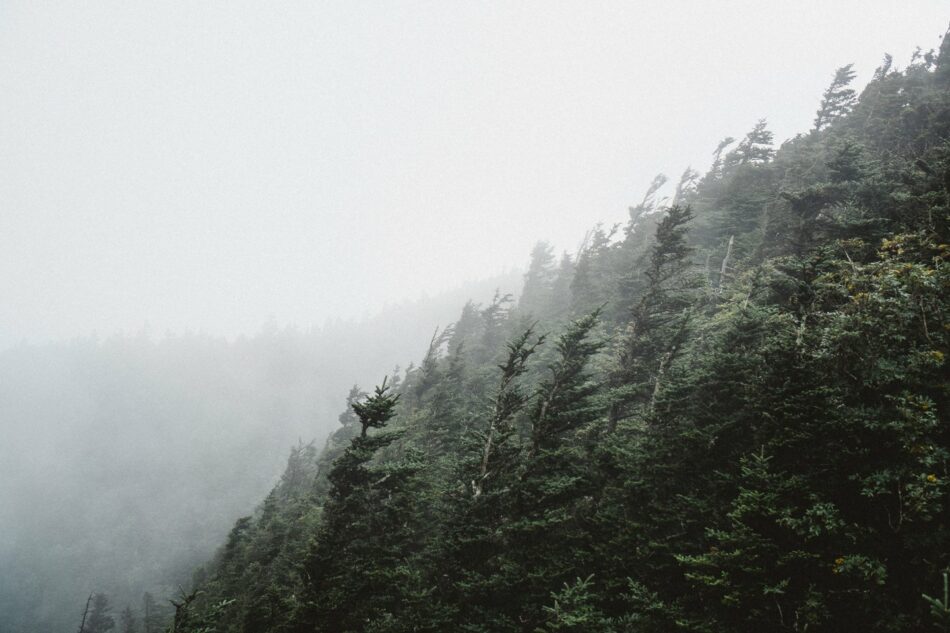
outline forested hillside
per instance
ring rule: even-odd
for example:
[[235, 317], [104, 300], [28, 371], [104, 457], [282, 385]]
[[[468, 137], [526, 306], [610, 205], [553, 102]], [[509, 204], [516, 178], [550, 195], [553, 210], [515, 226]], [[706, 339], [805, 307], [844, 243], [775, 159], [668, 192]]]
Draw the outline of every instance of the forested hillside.
[[706, 175], [686, 169], [669, 198], [660, 175], [622, 227], [593, 227], [578, 252], [559, 256], [543, 243], [534, 250], [518, 303], [506, 297], [464, 307], [456, 322], [438, 333], [419, 367], [385, 379], [367, 394], [354, 387], [338, 429], [321, 450], [305, 444], [291, 454], [283, 479], [252, 514], [237, 521], [220, 551], [178, 599], [175, 632], [525, 632], [552, 631], [843, 632], [948, 630], [950, 620], [945, 585], [950, 556], [947, 353], [950, 340], [950, 37], [938, 52], [916, 54], [911, 65], [897, 70], [888, 56], [863, 91], [853, 88], [851, 67], [840, 68], [820, 101], [813, 128], [775, 148], [765, 119], [740, 138], [723, 140]]

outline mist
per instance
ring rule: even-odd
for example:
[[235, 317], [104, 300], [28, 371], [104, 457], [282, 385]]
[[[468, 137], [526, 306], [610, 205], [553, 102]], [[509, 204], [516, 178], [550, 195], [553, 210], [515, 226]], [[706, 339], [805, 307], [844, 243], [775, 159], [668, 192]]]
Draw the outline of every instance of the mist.
[[542, 238], [570, 251], [593, 224], [619, 222], [657, 172], [678, 174], [688, 165], [703, 170], [723, 135], [741, 136], [764, 116], [780, 142], [806, 127], [834, 68], [852, 61], [865, 81], [887, 51], [898, 55], [936, 37], [946, 6], [936, 2], [913, 2], [913, 10], [890, 2], [782, 3], [607, 3], [590, 6], [542, 3], [467, 5], [421, 2], [392, 4], [288, 2], [276, 8], [253, 3], [55, 3], [5, 2], [0, 10], [0, 238], [0, 343], [59, 339], [92, 334], [201, 331], [228, 336], [253, 333], [268, 321], [306, 328], [332, 318], [374, 314], [381, 306], [521, 266], [534, 241]]
[[[75, 629], [88, 594], [105, 591], [116, 606], [138, 608], [145, 591], [167, 600], [224, 544], [235, 519], [253, 515], [280, 478], [292, 446], [322, 446], [339, 424], [352, 385], [366, 389], [423, 362], [433, 332], [458, 320], [467, 301], [478, 309], [508, 292], [517, 297], [537, 241], [576, 258], [590, 229], [624, 224], [657, 173], [704, 172], [725, 135], [740, 138], [764, 117], [779, 146], [812, 125], [815, 109], [836, 68], [853, 63], [862, 86], [889, 51], [903, 67], [917, 45], [933, 45], [946, 25], [946, 2], [748, 2], [471, 3], [251, 2], [0, 2], [0, 632], [56, 633]], [[672, 197], [675, 178], [656, 193], [656, 209]]]
[[434, 297], [388, 306], [373, 318], [335, 321], [309, 331], [273, 325], [234, 340], [205, 334], [80, 337], [66, 341], [14, 345], [0, 352], [0, 418], [3, 434], [0, 457], [0, 632], [73, 631], [86, 596], [95, 591], [107, 594], [119, 610], [129, 604], [140, 612], [143, 593], [150, 592], [167, 615], [168, 601], [217, 548], [237, 517], [249, 515], [278, 480], [292, 446], [310, 444], [320, 449], [346, 406], [346, 396], [353, 384], [368, 388], [419, 363], [435, 330], [457, 319], [465, 301], [489, 302], [497, 289], [518, 289], [520, 275], [513, 273], [466, 285]]

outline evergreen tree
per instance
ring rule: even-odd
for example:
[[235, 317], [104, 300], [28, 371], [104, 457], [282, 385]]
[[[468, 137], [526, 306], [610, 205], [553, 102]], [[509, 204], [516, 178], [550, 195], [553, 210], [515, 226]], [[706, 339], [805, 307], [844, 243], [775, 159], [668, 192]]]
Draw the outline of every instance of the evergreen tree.
[[105, 633], [115, 628], [115, 621], [111, 614], [112, 608], [106, 595], [102, 593], [96, 593], [92, 599], [91, 609], [88, 617], [85, 622], [84, 633]]
[[571, 315], [580, 315], [589, 313], [607, 301], [613, 294], [616, 274], [613, 264], [615, 248], [610, 244], [619, 227], [615, 227], [608, 231], [598, 224], [586, 237], [577, 255], [573, 278], [570, 285], [571, 295]]
[[450, 497], [441, 556], [446, 559], [445, 569], [453, 574], [440, 593], [442, 601], [458, 605], [454, 620], [459, 630], [478, 632], [519, 630], [516, 623], [519, 601], [511, 592], [510, 558], [502, 530], [513, 503], [511, 488], [516, 483], [520, 450], [513, 443], [516, 433], [516, 417], [528, 403], [528, 397], [519, 381], [528, 370], [527, 362], [543, 342], [543, 337], [534, 337], [533, 329], [529, 328], [507, 344], [506, 361], [498, 366], [501, 372], [487, 417], [482, 423], [482, 430], [473, 434], [464, 459], [459, 463], [457, 480], [461, 484]]
[[767, 123], [765, 119], [760, 119], [749, 133], [739, 143], [733, 151], [726, 155], [724, 162], [724, 168], [727, 173], [738, 167], [748, 165], [762, 165], [768, 162], [776, 153], [772, 147], [774, 137], [772, 132], [767, 129]]
[[121, 633], [137, 633], [138, 629], [136, 619], [132, 611], [130, 606], [127, 606], [120, 615], [120, 629]]
[[842, 117], [850, 112], [856, 101], [856, 92], [849, 87], [855, 76], [855, 72], [852, 69], [853, 64], [849, 64], [836, 70], [833, 80], [824, 93], [814, 121], [814, 131], [819, 131], [825, 128], [835, 120]]
[[603, 341], [590, 338], [598, 321], [600, 310], [571, 323], [555, 344], [557, 357], [548, 367], [549, 374], [537, 387], [530, 419], [530, 443], [526, 448], [518, 478], [511, 486], [514, 507], [513, 516], [503, 529], [505, 539], [511, 551], [510, 592], [518, 597], [520, 603], [518, 619], [528, 629], [541, 625], [545, 618], [540, 608], [551, 593], [575, 576], [579, 565], [584, 565], [587, 546], [584, 515], [589, 511], [595, 483], [586, 461], [591, 447], [589, 443], [604, 410], [604, 402], [599, 398], [600, 386], [589, 373], [591, 359], [603, 346]]
[[321, 525], [305, 566], [307, 599], [296, 621], [296, 629], [339, 632], [360, 631], [372, 626], [392, 628], [402, 610], [420, 600], [425, 592], [419, 585], [420, 579], [406, 562], [414, 549], [413, 538], [423, 526], [414, 520], [416, 497], [414, 478], [425, 466], [422, 454], [410, 450], [398, 461], [380, 466], [370, 465], [377, 452], [396, 441], [399, 432], [369, 432], [386, 429], [395, 412], [399, 396], [391, 394], [385, 380], [370, 397], [352, 405], [360, 423], [360, 433], [334, 464], [328, 476], [331, 486]]
[[569, 253], [563, 252], [552, 284], [550, 301], [545, 311], [545, 315], [554, 322], [560, 322], [566, 319], [570, 313], [572, 301], [571, 288], [575, 272], [575, 262]]
[[480, 327], [481, 337], [473, 347], [473, 352], [476, 362], [484, 363], [493, 359], [501, 352], [502, 344], [505, 338], [505, 325], [513, 300], [511, 294], [502, 294], [497, 289], [491, 302], [480, 311], [481, 322]]
[[735, 139], [732, 137], [725, 137], [717, 146], [713, 153], [713, 159], [711, 167], [706, 179], [718, 179], [722, 177], [722, 171], [724, 167], [723, 153], [725, 149], [734, 143]]
[[552, 299], [553, 285], [556, 274], [554, 265], [555, 259], [552, 248], [547, 242], [537, 242], [532, 251], [528, 270], [525, 274], [523, 288], [519, 303], [519, 309], [529, 314], [536, 314], [542, 311], [547, 312], [548, 305]]
[[593, 605], [594, 599], [592, 575], [585, 579], [578, 578], [572, 583], [565, 583], [562, 590], [551, 594], [553, 605], [544, 605], [545, 619], [543, 626], [534, 629], [540, 633], [552, 632], [581, 633], [612, 633], [616, 630], [610, 620]]
[[556, 342], [557, 360], [549, 366], [550, 376], [538, 386], [535, 401], [535, 407], [531, 419], [531, 435], [530, 456], [537, 457], [544, 451], [556, 450], [567, 435], [576, 431], [597, 418], [601, 408], [591, 402], [599, 387], [587, 374], [587, 366], [590, 360], [603, 346], [603, 341], [589, 341], [589, 336], [598, 321], [601, 312], [599, 308], [583, 318], [573, 321]]
[[652, 249], [648, 267], [645, 273], [646, 288], [635, 308], [619, 351], [618, 364], [613, 377], [613, 399], [610, 416], [610, 429], [614, 428], [619, 420], [631, 416], [639, 408], [653, 403], [663, 384], [664, 376], [685, 342], [690, 316], [689, 308], [694, 300], [699, 278], [691, 274], [692, 264], [690, 258], [692, 249], [686, 241], [687, 225], [693, 216], [689, 207], [670, 207], [657, 228], [655, 244]]
[[[144, 633], [159, 633], [164, 629], [165, 615], [164, 611], [159, 605], [151, 593], [145, 592], [142, 599], [142, 623]], [[232, 552], [236, 550], [241, 531], [236, 528], [231, 532], [235, 539], [229, 538], [228, 542], [231, 547]]]
[[671, 204], [671, 206], [679, 206], [688, 204], [695, 195], [697, 185], [700, 179], [700, 173], [690, 167], [686, 168], [681, 176], [676, 188]]

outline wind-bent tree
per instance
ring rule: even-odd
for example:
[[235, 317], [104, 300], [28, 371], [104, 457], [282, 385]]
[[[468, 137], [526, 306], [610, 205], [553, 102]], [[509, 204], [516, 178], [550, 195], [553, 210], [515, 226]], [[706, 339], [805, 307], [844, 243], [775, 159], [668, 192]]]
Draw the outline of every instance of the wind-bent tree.
[[91, 610], [88, 618], [85, 623], [84, 633], [106, 633], [114, 629], [115, 625], [115, 620], [111, 614], [112, 608], [107, 596], [102, 593], [96, 593], [93, 597]]
[[855, 72], [852, 69], [853, 64], [849, 64], [836, 70], [833, 80], [823, 94], [821, 102], [814, 121], [814, 131], [821, 131], [838, 119], [849, 113], [854, 106], [857, 99], [855, 91], [849, 87], [855, 76]]

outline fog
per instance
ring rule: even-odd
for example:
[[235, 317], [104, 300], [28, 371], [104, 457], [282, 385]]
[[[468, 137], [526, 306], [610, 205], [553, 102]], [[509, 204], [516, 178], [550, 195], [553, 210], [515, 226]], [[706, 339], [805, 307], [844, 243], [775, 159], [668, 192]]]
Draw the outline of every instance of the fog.
[[309, 3], [255, 3], [3, 2], [0, 10], [0, 343], [126, 332], [204, 331], [216, 334], [252, 333], [268, 320], [307, 327], [333, 317], [374, 313], [383, 303], [416, 297], [522, 264], [536, 238], [570, 250], [595, 221], [616, 222], [658, 171], [677, 175], [688, 164], [704, 168], [716, 143], [725, 135], [740, 136], [765, 116], [778, 141], [806, 128], [835, 67], [853, 62], [865, 81], [887, 50], [897, 55], [939, 37], [946, 3], [843, 2], [499, 3]]
[[433, 328], [455, 319], [466, 300], [488, 302], [495, 288], [514, 293], [532, 245], [540, 238], [571, 252], [592, 225], [622, 223], [658, 171], [676, 176], [689, 165], [704, 170], [722, 137], [742, 135], [764, 116], [779, 142], [806, 128], [836, 67], [853, 62], [863, 85], [887, 51], [896, 55], [936, 41], [947, 18], [945, 1], [889, 2], [606, 2], [602, 3], [290, 2], [0, 2], [0, 631], [62, 631], [74, 626], [88, 591], [108, 591], [124, 605], [146, 591], [167, 592], [218, 547], [234, 518], [249, 514], [277, 478], [291, 444], [324, 440], [354, 381], [368, 387], [397, 365], [420, 360]]
[[421, 357], [436, 325], [456, 320], [466, 300], [490, 301], [495, 288], [517, 288], [519, 276], [511, 274], [470, 284], [434, 297], [387, 307], [378, 317], [357, 321], [336, 321], [313, 331], [269, 326], [251, 336], [229, 340], [208, 335], [87, 337], [61, 342], [16, 345], [0, 352], [0, 616], [2, 633], [74, 631], [87, 594], [105, 591], [119, 610], [129, 604], [139, 612], [143, 593], [149, 591], [164, 605], [224, 540], [235, 519], [250, 513], [277, 481], [293, 444], [313, 442], [319, 449], [345, 407], [345, 397], [354, 382], [369, 387]]

